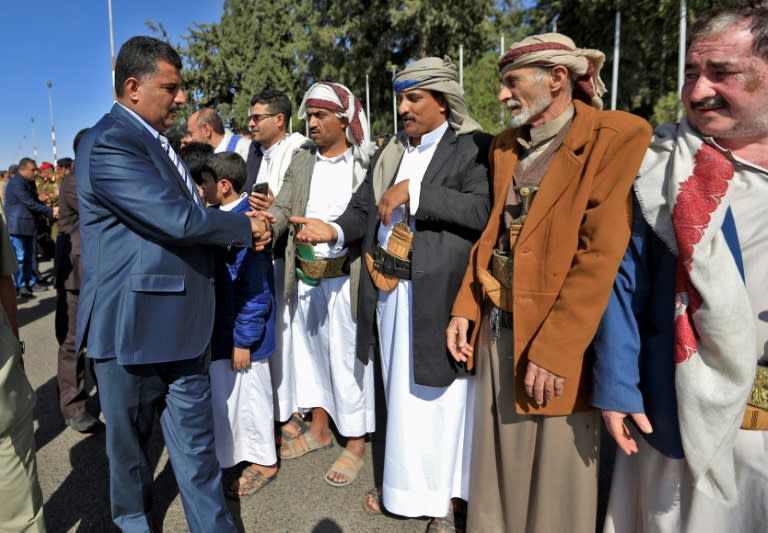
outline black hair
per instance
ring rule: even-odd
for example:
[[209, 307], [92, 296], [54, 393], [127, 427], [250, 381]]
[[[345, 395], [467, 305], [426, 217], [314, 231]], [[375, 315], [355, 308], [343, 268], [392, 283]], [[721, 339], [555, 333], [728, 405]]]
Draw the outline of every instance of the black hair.
[[200, 142], [191, 142], [179, 150], [179, 155], [187, 167], [194, 182], [198, 185], [202, 185], [203, 181], [202, 176], [202, 172], [213, 155], [213, 147], [206, 143]]
[[251, 107], [257, 103], [267, 105], [271, 113], [282, 114], [286, 123], [286, 124], [290, 121], [292, 113], [292, 105], [290, 100], [286, 94], [276, 89], [268, 88], [256, 94], [251, 100]]
[[231, 183], [233, 188], [238, 194], [241, 193], [247, 179], [247, 167], [245, 162], [236, 152], [221, 152], [212, 156], [206, 165], [202, 168], [202, 172], [209, 172], [212, 176], [215, 182], [225, 179]]
[[128, 78], [133, 77], [141, 80], [145, 77], [156, 72], [158, 68], [158, 62], [164, 61], [174, 66], [180, 71], [183, 66], [179, 55], [168, 43], [152, 37], [144, 36], [135, 36], [124, 43], [120, 49], [115, 63], [115, 91], [118, 97], [122, 97], [124, 93], [124, 84]]

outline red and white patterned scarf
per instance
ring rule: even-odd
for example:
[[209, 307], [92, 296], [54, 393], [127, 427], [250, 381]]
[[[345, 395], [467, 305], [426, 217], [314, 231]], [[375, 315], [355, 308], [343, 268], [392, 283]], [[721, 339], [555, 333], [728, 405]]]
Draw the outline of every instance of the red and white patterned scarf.
[[721, 229], [729, 204], [729, 187], [734, 171], [732, 162], [724, 152], [706, 141], [684, 119], [681, 125], [666, 125], [657, 129], [635, 185], [635, 191], [645, 218], [654, 231], [678, 258], [675, 288], [675, 345], [677, 408], [685, 457], [698, 490], [728, 503], [737, 498], [733, 458], [733, 447], [755, 372], [755, 320], [743, 280]]

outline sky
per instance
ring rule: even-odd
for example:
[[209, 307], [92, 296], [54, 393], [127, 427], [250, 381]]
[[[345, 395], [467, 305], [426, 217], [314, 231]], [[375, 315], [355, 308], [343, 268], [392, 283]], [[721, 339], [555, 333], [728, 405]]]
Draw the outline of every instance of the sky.
[[[0, 0], [5, 39], [0, 59], [0, 69], [6, 81], [0, 85], [0, 100], [3, 110], [0, 125], [0, 169], [6, 169], [23, 157], [33, 157], [37, 148], [37, 162], [53, 161], [49, 93], [52, 106], [56, 137], [56, 158], [73, 157], [72, 142], [75, 134], [82, 128], [92, 126], [111, 108], [113, 101], [108, 0]], [[112, 0], [113, 25], [116, 55], [120, 45], [134, 35], [155, 35], [144, 22], [151, 20], [164, 26], [172, 43], [176, 46], [195, 24], [219, 22], [224, 0]]]

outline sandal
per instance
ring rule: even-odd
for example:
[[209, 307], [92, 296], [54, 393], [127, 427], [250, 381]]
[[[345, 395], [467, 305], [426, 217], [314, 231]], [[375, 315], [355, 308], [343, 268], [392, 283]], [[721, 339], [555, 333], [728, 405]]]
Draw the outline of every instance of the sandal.
[[[346, 486], [353, 482], [357, 477], [364, 463], [364, 457], [361, 457], [345, 448], [338, 458], [334, 462], [326, 473], [324, 478], [325, 482], [334, 487], [341, 487]], [[328, 476], [332, 473], [338, 473], [346, 477], [346, 481], [338, 482], [333, 480]]]
[[[305, 420], [299, 413], [293, 413], [289, 419], [281, 428], [281, 439], [283, 443], [297, 438], [308, 431], [310, 427], [310, 423]], [[290, 426], [293, 431], [286, 431], [286, 427]]]
[[368, 490], [365, 496], [362, 504], [365, 511], [370, 514], [375, 515], [382, 514], [383, 507], [381, 493], [378, 488], [375, 487]]
[[270, 477], [266, 477], [262, 472], [257, 469], [255, 465], [250, 465], [243, 470], [239, 478], [235, 479], [225, 491], [225, 495], [229, 498], [235, 500], [244, 500], [249, 498], [276, 478], [277, 473]]
[[289, 460], [301, 457], [312, 451], [326, 449], [334, 446], [332, 437], [327, 444], [319, 443], [311, 433], [305, 433], [300, 435], [296, 438], [285, 442], [279, 451], [281, 459]]

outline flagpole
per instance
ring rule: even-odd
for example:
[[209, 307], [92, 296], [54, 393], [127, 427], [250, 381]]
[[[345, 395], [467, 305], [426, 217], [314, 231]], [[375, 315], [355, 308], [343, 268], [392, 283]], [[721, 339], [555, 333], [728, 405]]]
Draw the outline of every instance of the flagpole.
[[617, 101], [619, 77], [620, 47], [621, 21], [621, 15], [620, 8], [617, 4], [615, 19], [614, 44], [611, 95], [611, 109], [615, 110], [617, 105]]

